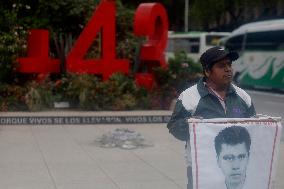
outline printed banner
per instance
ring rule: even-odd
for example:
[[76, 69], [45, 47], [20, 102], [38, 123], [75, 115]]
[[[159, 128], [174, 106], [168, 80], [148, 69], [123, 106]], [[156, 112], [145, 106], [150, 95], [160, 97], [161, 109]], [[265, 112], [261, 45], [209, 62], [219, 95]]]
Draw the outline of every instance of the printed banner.
[[193, 177], [193, 189], [210, 189], [214, 188], [219, 189], [274, 189], [275, 177], [277, 165], [277, 158], [279, 149], [281, 134], [281, 125], [280, 118], [260, 119], [262, 118], [254, 119], [249, 118], [245, 119], [205, 119], [201, 120], [193, 119], [189, 119], [190, 133], [190, 139]]
[[76, 125], [99, 124], [137, 124], [142, 123], [140, 124], [147, 123], [166, 123], [170, 120], [170, 116], [164, 115], [154, 115], [152, 116], [148, 115], [144, 115], [146, 116], [9, 116], [0, 116], [0, 125]]

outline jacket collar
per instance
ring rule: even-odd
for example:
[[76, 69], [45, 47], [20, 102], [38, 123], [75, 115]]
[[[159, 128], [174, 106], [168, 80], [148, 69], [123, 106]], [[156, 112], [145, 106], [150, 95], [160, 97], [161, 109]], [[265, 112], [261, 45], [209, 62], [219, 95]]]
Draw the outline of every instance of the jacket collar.
[[[205, 78], [204, 77], [200, 79], [197, 83], [197, 88], [201, 97], [204, 97], [210, 94], [209, 90], [208, 89], [205, 85], [204, 82], [205, 82]], [[227, 95], [230, 95], [236, 93], [236, 91], [232, 84], [229, 85], [231, 86], [229, 86]]]

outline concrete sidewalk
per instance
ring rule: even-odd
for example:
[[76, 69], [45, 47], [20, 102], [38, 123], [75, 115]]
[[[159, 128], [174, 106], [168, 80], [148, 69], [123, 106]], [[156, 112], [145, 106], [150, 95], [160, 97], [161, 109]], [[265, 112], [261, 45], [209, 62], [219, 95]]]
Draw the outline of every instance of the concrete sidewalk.
[[[184, 155], [184, 144], [171, 136], [168, 132], [165, 124], [117, 124], [115, 125], [47, 125], [35, 126], [31, 125], [21, 126], [0, 126], [0, 188], [3, 189], [186, 189], [186, 175]], [[136, 131], [142, 134], [153, 146], [140, 149], [126, 150], [115, 148], [101, 148], [96, 141], [106, 132], [114, 130], [116, 128], [128, 128]], [[284, 157], [284, 146], [282, 141], [280, 152], [277, 179], [275, 189], [284, 189], [284, 163], [281, 161]]]

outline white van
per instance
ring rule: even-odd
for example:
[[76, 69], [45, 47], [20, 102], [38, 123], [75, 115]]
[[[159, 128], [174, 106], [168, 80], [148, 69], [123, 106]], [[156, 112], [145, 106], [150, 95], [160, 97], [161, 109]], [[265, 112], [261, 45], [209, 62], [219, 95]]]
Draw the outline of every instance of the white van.
[[175, 52], [184, 50], [188, 55], [191, 58], [195, 61], [199, 60], [201, 54], [206, 50], [211, 47], [218, 45], [221, 38], [228, 36], [231, 33], [227, 32], [195, 32], [179, 33], [169, 32], [168, 37], [168, 43], [166, 51], [166, 59], [167, 61], [170, 57], [174, 57]]

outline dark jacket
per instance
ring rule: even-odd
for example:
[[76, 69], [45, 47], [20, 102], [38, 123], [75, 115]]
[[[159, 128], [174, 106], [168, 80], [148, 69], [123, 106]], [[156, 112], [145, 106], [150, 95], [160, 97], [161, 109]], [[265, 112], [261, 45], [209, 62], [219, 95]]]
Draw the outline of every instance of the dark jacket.
[[210, 93], [208, 89], [204, 84], [202, 78], [197, 84], [187, 89], [181, 93], [176, 103], [175, 108], [173, 112], [170, 120], [167, 125], [170, 133], [178, 139], [185, 141], [189, 139], [189, 136], [187, 119], [193, 116], [197, 117], [201, 117], [205, 119], [216, 118], [246, 118], [251, 117], [255, 115], [255, 110], [253, 104], [249, 95], [242, 89], [232, 84], [231, 85], [228, 90], [225, 102], [226, 106], [226, 112], [224, 109], [218, 98], [214, 94]]

